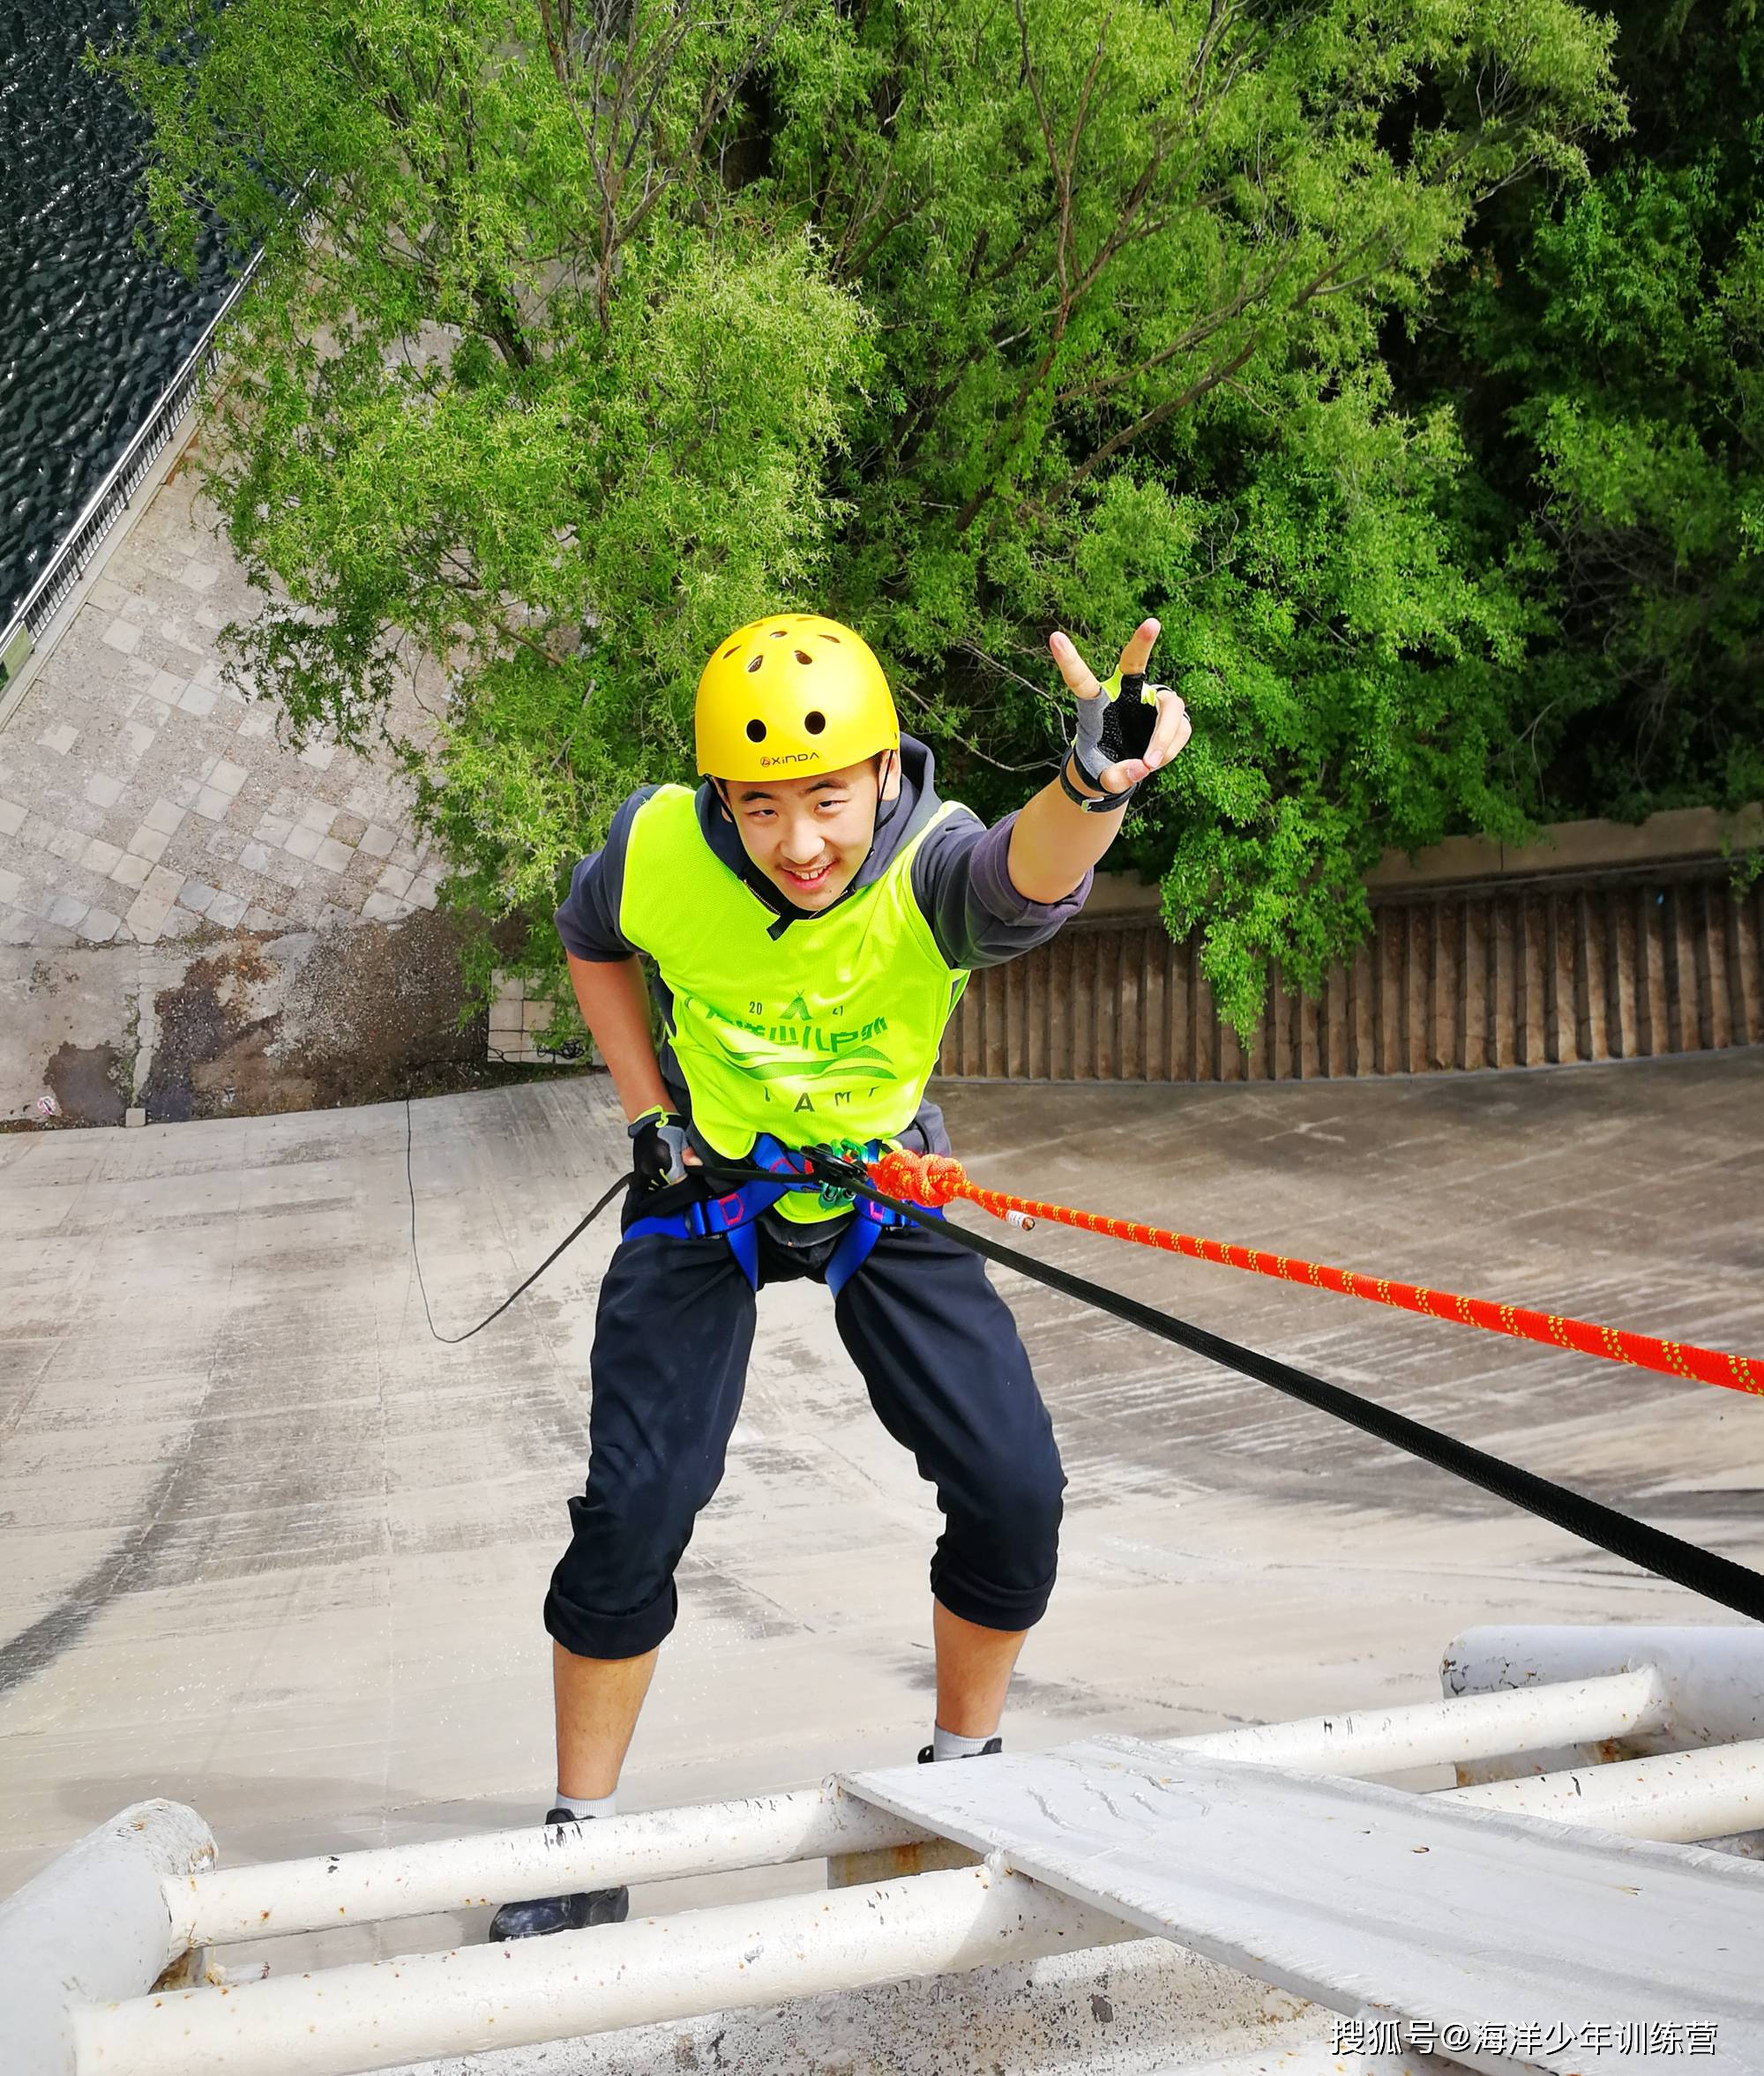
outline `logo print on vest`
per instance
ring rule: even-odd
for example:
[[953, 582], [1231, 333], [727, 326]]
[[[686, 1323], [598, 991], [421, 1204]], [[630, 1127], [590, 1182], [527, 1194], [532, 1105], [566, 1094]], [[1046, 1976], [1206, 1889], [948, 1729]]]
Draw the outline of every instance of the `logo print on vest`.
[[[676, 1001], [681, 1012], [696, 1011], [706, 1022], [726, 1032], [724, 1045], [743, 1073], [759, 1082], [808, 1077], [822, 1081], [841, 1079], [872, 1083], [887, 1077], [894, 1065], [886, 1046], [875, 1042], [889, 1030], [886, 1015], [834, 1029], [813, 1020], [815, 1015], [800, 992], [775, 1022], [729, 1015], [708, 1001], [683, 990]], [[848, 1005], [842, 1002], [823, 1009], [821, 1015], [841, 1017]], [[734, 1037], [743, 1033], [746, 1042]]]

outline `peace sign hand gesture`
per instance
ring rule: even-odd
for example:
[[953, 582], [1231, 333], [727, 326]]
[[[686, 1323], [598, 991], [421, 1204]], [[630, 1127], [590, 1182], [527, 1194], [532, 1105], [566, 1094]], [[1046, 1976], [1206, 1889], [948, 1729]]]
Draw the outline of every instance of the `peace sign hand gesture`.
[[1191, 737], [1191, 725], [1184, 702], [1171, 688], [1144, 683], [1144, 672], [1161, 627], [1156, 618], [1147, 618], [1140, 624], [1122, 651], [1115, 676], [1102, 685], [1064, 631], [1052, 634], [1050, 648], [1065, 682], [1077, 698], [1077, 736], [1071, 757], [1080, 778], [1108, 796], [1125, 794], [1177, 754]]

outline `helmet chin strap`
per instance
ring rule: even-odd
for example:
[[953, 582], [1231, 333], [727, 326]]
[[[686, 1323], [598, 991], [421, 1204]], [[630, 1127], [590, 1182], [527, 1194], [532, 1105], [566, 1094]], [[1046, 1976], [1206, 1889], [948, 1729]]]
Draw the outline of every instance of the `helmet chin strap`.
[[901, 775], [900, 751], [896, 750], [886, 750], [877, 754], [876, 774], [878, 788], [878, 805], [872, 830], [872, 843], [886, 825], [898, 807], [904, 791], [903, 785], [897, 784], [892, 797], [886, 791], [888, 760], [892, 758], [894, 761], [897, 776]]

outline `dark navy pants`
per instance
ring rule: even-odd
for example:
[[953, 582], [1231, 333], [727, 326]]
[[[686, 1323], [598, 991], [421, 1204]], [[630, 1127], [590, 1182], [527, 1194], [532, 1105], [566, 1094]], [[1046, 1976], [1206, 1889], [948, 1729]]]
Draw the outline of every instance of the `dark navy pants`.
[[[756, 1315], [755, 1296], [725, 1240], [650, 1235], [621, 1242], [602, 1286], [591, 1363], [590, 1458], [585, 1491], [569, 1502], [573, 1539], [554, 1572], [543, 1611], [546, 1629], [569, 1652], [602, 1660], [638, 1656], [660, 1645], [674, 1625], [677, 1605], [673, 1577], [699, 1512], [718, 1488], [743, 1396]], [[1012, 1316], [986, 1278], [981, 1259], [942, 1235], [907, 1227], [888, 1229], [834, 1300], [835, 1326], [886, 1430], [913, 1454], [922, 1477], [934, 1484], [946, 1524], [930, 1565], [932, 1593], [953, 1615], [985, 1627], [1018, 1632], [1042, 1617], [1054, 1582], [1064, 1477], [1050, 1422]], [[826, 1247], [802, 1248], [777, 1241], [761, 1227], [761, 1282], [822, 1273]]]

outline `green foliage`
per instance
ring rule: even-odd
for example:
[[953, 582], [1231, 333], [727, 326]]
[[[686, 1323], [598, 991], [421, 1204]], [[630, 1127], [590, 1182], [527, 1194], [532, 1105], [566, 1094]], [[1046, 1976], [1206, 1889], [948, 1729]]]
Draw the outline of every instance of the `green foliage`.
[[1486, 225], [1476, 258], [1442, 302], [1439, 340], [1413, 392], [1472, 382], [1471, 415], [1484, 424], [1476, 464], [1505, 503], [1510, 538], [1538, 532], [1552, 549], [1558, 628], [1537, 661], [1539, 809], [1638, 818], [1657, 808], [1705, 803], [1735, 808], [1764, 794], [1764, 26], [1749, 4], [1722, 8], [1630, 0], [1621, 11], [1621, 77], [1633, 101], [1633, 131], [1601, 153], [1593, 180], [1559, 193], [1539, 185]]
[[1419, 324], [1480, 205], [1529, 175], [1576, 175], [1580, 138], [1616, 126], [1607, 26], [1565, 0], [1123, 0], [1109, 10], [1052, 0], [608, 0], [591, 14], [548, 0], [145, 0], [138, 39], [114, 60], [153, 117], [154, 214], [175, 247], [206, 206], [272, 254], [238, 332], [214, 487], [237, 553], [288, 595], [238, 635], [239, 664], [294, 720], [357, 740], [380, 724], [406, 643], [446, 660], [454, 688], [436, 743], [420, 753], [423, 804], [456, 867], [455, 900], [542, 923], [567, 870], [632, 780], [685, 773], [689, 698], [702, 659], [729, 627], [783, 602], [830, 610], [860, 624], [889, 663], [908, 724], [932, 739], [977, 807], [1016, 805], [1068, 721], [1044, 638], [1058, 624], [1103, 663], [1145, 612], [1165, 623], [1156, 667], [1191, 698], [1195, 744], [1144, 796], [1127, 848], [1162, 880], [1172, 928], [1204, 927], [1206, 967], [1227, 1014], [1252, 1021], [1270, 958], [1312, 977], [1364, 926], [1358, 875], [1385, 845], [1523, 823], [1529, 642], [1545, 628], [1547, 566], [1475, 477], [1452, 408], [1398, 409], [1380, 352], [1393, 324]]

